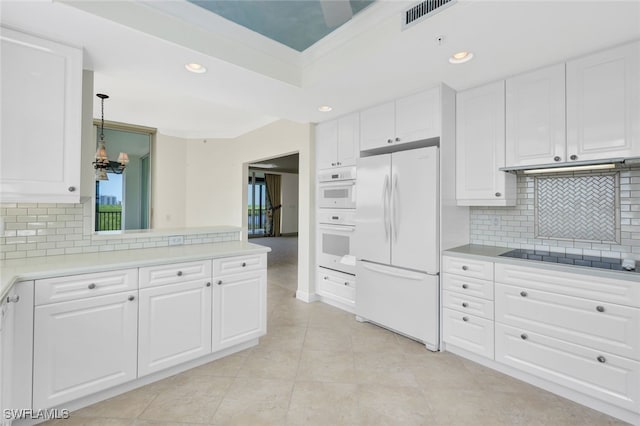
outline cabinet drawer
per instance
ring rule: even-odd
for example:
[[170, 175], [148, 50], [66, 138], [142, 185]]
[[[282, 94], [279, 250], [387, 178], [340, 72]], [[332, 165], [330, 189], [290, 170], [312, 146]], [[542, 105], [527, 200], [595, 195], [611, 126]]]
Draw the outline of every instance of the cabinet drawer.
[[226, 258], [214, 259], [214, 275], [217, 277], [230, 274], [246, 272], [255, 270], [266, 269], [267, 267], [267, 254], [256, 254], [258, 255], [253, 255], [230, 257]]
[[492, 301], [464, 295], [453, 292], [445, 291], [444, 294], [443, 307], [461, 312], [466, 314], [470, 314], [491, 320], [493, 320], [494, 312], [494, 305]]
[[523, 328], [516, 328], [497, 323], [495, 324], [496, 340], [495, 353], [497, 361], [531, 374], [545, 379], [635, 412], [639, 412], [640, 378], [640, 363], [629, 359], [544, 336]]
[[318, 294], [324, 296], [337, 300], [350, 305], [355, 305], [355, 277], [351, 275], [337, 273], [332, 271], [330, 272], [319, 270], [318, 269], [316, 282]]
[[494, 325], [493, 321], [445, 308], [443, 311], [443, 341], [448, 344], [454, 345], [466, 350], [491, 359], [494, 359]]
[[493, 271], [493, 262], [484, 261], [472, 259], [444, 256], [443, 259], [443, 272], [450, 273], [473, 278], [488, 280], [492, 281], [494, 276]]
[[35, 281], [35, 305], [41, 305], [58, 302], [68, 301], [132, 290], [138, 289], [138, 269], [130, 269], [68, 276], [44, 279]]
[[549, 292], [614, 303], [627, 306], [640, 307], [640, 287], [637, 280], [633, 281], [588, 275], [589, 271], [584, 274], [507, 264], [496, 263], [495, 268], [496, 277], [495, 282], [533, 289], [534, 288]]
[[640, 360], [640, 309], [603, 302], [556, 294], [528, 288], [496, 284], [496, 321], [516, 327], [523, 327], [552, 337], [635, 359]]
[[493, 300], [494, 296], [494, 285], [492, 281], [483, 280], [456, 275], [455, 274], [443, 273], [443, 290], [453, 291], [458, 293], [482, 298], [484, 299]]
[[210, 281], [212, 278], [212, 264], [211, 260], [188, 262], [140, 268], [140, 288], [145, 288], [191, 281], [201, 280]]

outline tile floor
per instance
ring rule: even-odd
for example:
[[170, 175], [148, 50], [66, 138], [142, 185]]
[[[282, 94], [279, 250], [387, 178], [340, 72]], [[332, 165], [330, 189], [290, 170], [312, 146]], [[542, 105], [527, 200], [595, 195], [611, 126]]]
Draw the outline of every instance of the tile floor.
[[269, 256], [268, 332], [258, 346], [74, 412], [69, 420], [49, 423], [68, 425], [167, 425], [190, 424], [235, 425], [525, 425], [616, 425], [624, 423], [448, 353], [431, 353], [419, 344], [375, 326], [356, 322], [351, 315], [322, 303], [306, 304], [293, 298], [296, 276], [295, 253], [297, 238], [269, 239], [251, 241], [273, 246], [274, 250]]

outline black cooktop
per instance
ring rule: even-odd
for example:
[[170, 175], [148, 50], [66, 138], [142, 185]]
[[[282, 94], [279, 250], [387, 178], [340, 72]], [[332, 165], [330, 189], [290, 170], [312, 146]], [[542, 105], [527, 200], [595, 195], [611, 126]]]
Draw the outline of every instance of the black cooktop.
[[583, 255], [566, 254], [535, 250], [525, 249], [516, 249], [499, 255], [502, 257], [507, 257], [546, 262], [572, 265], [630, 272], [640, 272], [638, 269], [630, 271], [623, 269], [621, 265], [622, 259], [589, 256]]

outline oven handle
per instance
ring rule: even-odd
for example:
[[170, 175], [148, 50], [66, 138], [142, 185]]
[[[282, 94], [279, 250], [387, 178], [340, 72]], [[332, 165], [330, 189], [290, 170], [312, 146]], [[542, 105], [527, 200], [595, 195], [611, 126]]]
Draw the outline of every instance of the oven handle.
[[352, 226], [347, 226], [329, 225], [321, 224], [320, 226], [319, 224], [319, 229], [324, 230], [331, 230], [343, 232], [354, 232], [356, 227]]
[[344, 180], [346, 181], [325, 182], [320, 182], [319, 185], [320, 188], [331, 187], [338, 187], [342, 186], [346, 187], [353, 186], [357, 183], [356, 182], [352, 180]]

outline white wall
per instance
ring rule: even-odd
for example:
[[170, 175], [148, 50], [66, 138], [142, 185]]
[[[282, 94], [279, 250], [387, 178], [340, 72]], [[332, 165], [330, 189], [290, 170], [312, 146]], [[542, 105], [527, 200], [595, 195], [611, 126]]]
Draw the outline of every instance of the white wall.
[[281, 173], [281, 202], [282, 206], [281, 211], [281, 234], [290, 234], [298, 232], [298, 197], [299, 195], [298, 174], [286, 173]]
[[[298, 226], [299, 238], [298, 257], [298, 297], [308, 301], [314, 293], [313, 284], [314, 235], [313, 230], [315, 201], [314, 182], [314, 151], [311, 124], [301, 124], [283, 120], [281, 120], [234, 139], [189, 140], [187, 146], [186, 169], [186, 226], [227, 225], [241, 226], [246, 230], [248, 217], [245, 213], [248, 163], [299, 152], [299, 195]], [[242, 237], [246, 238], [246, 231]]]
[[151, 181], [152, 201], [152, 229], [186, 227], [186, 201], [187, 149], [187, 139], [168, 136], [157, 133], [152, 148], [151, 159], [152, 177]]

